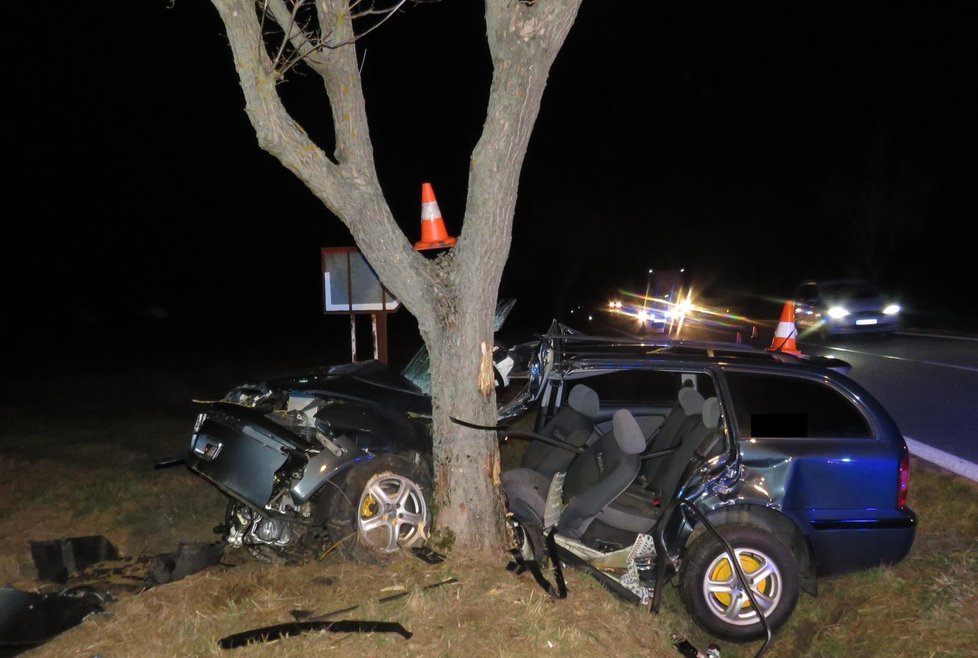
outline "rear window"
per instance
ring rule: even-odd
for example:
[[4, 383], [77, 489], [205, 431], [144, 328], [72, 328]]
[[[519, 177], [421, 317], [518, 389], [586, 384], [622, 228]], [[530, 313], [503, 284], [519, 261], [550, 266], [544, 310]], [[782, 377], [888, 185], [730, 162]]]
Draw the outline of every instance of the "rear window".
[[810, 438], [824, 439], [841, 438], [874, 438], [870, 426], [866, 418], [852, 402], [827, 384], [811, 380], [763, 374], [726, 371], [725, 376], [730, 388], [739, 433], [742, 438]]

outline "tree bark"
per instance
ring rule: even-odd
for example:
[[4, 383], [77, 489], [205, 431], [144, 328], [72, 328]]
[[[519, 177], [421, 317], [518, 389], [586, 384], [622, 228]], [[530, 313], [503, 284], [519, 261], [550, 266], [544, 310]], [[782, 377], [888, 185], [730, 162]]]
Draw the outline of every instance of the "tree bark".
[[[493, 64], [493, 78], [483, 132], [471, 157], [464, 224], [456, 247], [431, 259], [417, 253], [398, 227], [385, 200], [376, 173], [354, 43], [355, 37], [348, 0], [320, 0], [315, 5], [318, 29], [307, 32], [291, 19], [295, 4], [277, 0], [235, 0], [211, 0], [224, 22], [250, 119], [261, 147], [283, 162], [349, 229], [359, 247], [385, 284], [417, 319], [421, 336], [431, 355], [436, 527], [446, 546], [483, 555], [498, 552], [505, 544], [503, 505], [499, 490], [499, 452], [495, 433], [464, 428], [450, 421], [452, 416], [488, 426], [496, 421], [496, 401], [491, 378], [494, 310], [503, 269], [509, 252], [520, 171], [551, 66], [576, 17], [581, 0], [486, 0], [487, 37]], [[330, 103], [336, 146], [332, 159], [323, 152], [287, 112], [275, 88], [280, 79], [282, 43], [273, 48], [263, 36], [261, 20], [278, 22], [291, 48], [321, 78]]]

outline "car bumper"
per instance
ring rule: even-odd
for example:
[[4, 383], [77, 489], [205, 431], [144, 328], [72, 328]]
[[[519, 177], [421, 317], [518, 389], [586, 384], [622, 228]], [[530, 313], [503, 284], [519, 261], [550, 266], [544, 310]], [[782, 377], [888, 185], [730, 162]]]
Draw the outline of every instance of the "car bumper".
[[900, 322], [899, 317], [881, 315], [877, 315], [848, 318], [844, 318], [840, 320], [825, 320], [822, 325], [825, 331], [831, 335], [852, 334], [877, 333], [893, 332], [900, 328]]
[[917, 515], [907, 507], [894, 517], [871, 519], [818, 520], [810, 523], [810, 536], [818, 577], [860, 570], [898, 562], [907, 555], [914, 541], [917, 525]]

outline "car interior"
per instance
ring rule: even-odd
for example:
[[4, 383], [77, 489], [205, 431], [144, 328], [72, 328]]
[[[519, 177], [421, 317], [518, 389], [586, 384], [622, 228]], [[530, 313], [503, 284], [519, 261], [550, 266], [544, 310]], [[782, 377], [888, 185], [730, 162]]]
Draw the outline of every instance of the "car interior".
[[[637, 534], [649, 532], [660, 515], [662, 501], [675, 495], [695, 450], [721, 430], [719, 402], [709, 375], [646, 370], [639, 375], [648, 386], [634, 389], [636, 374], [619, 372], [593, 377], [571, 386], [566, 404], [540, 429], [539, 434], [555, 441], [533, 440], [525, 451], [519, 468], [502, 473], [502, 482], [512, 511], [525, 520], [542, 525], [547, 496], [555, 473], [564, 472], [563, 491], [564, 506], [556, 525], [559, 533], [601, 550], [611, 550], [633, 543]], [[654, 392], [657, 398], [671, 390], [672, 400], [642, 398], [642, 390]], [[639, 395], [639, 400], [621, 400], [624, 389], [632, 396]], [[602, 388], [612, 400], [603, 400], [595, 388]]]

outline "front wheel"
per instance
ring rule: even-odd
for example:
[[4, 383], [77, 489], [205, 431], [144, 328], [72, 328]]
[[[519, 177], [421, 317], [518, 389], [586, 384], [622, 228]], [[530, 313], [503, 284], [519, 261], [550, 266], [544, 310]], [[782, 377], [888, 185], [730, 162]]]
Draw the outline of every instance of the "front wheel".
[[[680, 574], [680, 594], [684, 604], [696, 623], [709, 633], [727, 640], [742, 642], [764, 637], [764, 629], [725, 549], [711, 533], [705, 533], [695, 540], [689, 548], [683, 569]], [[752, 592], [772, 631], [787, 621], [796, 605], [799, 594], [798, 564], [795, 556], [782, 542], [766, 531], [748, 525], [728, 525], [717, 529], [719, 533], [732, 546]]]
[[328, 525], [330, 535], [343, 553], [352, 559], [372, 561], [424, 544], [431, 530], [431, 516], [428, 500], [432, 489], [430, 475], [424, 465], [403, 457], [392, 455], [383, 455], [371, 461], [357, 466], [348, 474], [341, 489], [332, 496]]

